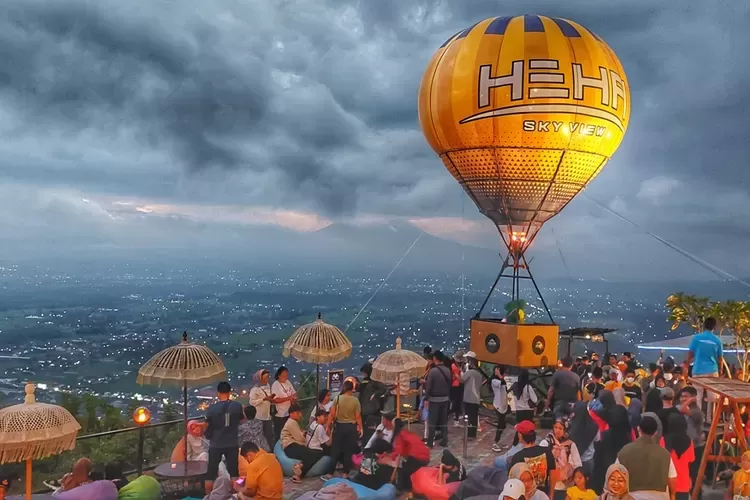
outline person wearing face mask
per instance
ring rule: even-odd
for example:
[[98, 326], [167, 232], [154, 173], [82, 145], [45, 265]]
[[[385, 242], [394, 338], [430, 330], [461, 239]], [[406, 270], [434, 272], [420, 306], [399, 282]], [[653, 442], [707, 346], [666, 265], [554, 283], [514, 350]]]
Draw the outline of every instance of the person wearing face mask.
[[630, 400], [637, 399], [642, 399], [642, 391], [640, 386], [636, 383], [635, 372], [632, 368], [628, 368], [625, 375], [625, 378], [622, 385], [626, 397], [630, 398]]

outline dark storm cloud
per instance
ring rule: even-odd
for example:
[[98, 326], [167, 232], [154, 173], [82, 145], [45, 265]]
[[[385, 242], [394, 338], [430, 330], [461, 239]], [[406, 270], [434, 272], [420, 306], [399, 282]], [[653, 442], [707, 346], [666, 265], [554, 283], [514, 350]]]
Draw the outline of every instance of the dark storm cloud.
[[[0, 174], [4, 181], [30, 188], [63, 186], [87, 193], [180, 202], [313, 209], [335, 217], [365, 212], [407, 216], [461, 215], [479, 217], [421, 137], [417, 123], [416, 96], [424, 67], [436, 48], [449, 36], [489, 16], [536, 13], [572, 19], [588, 27], [611, 44], [626, 69], [632, 91], [631, 126], [618, 153], [589, 189], [592, 195], [645, 225], [689, 245], [700, 234], [745, 235], [750, 172], [746, 167], [750, 118], [746, 104], [750, 70], [743, 62], [750, 50], [748, 2], [692, 0], [671, 4], [642, 0], [625, 2], [529, 0], [496, 1], [396, 0], [361, 1], [331, 0], [195, 2], [122, 2], [71, 0], [52, 2], [6, 0], [0, 6], [0, 125], [4, 138]], [[584, 238], [619, 238], [627, 231], [584, 199], [574, 201], [554, 223], [558, 232]], [[592, 222], [583, 228], [578, 219]]]

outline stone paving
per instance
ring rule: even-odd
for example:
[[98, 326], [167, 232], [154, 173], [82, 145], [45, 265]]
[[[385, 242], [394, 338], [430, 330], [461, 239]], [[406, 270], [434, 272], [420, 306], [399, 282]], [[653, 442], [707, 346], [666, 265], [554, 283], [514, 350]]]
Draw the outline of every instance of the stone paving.
[[[463, 457], [464, 427], [453, 427], [452, 420], [449, 427], [449, 450], [464, 463], [465, 467], [469, 470], [478, 465], [490, 465], [497, 454], [491, 450], [494, 443], [495, 430], [494, 423], [486, 419], [480, 419], [480, 430], [476, 440], [468, 442], [468, 458]], [[300, 484], [296, 484], [287, 479], [284, 485], [284, 500], [294, 499], [306, 492], [319, 490], [323, 482], [318, 478], [307, 478]], [[513, 438], [512, 426], [508, 425], [500, 441], [504, 449], [509, 448]], [[439, 464], [443, 448], [435, 444], [431, 452], [431, 464]], [[410, 425], [410, 430], [421, 436], [424, 431], [424, 426], [420, 423]], [[405, 494], [400, 498], [406, 498]]]

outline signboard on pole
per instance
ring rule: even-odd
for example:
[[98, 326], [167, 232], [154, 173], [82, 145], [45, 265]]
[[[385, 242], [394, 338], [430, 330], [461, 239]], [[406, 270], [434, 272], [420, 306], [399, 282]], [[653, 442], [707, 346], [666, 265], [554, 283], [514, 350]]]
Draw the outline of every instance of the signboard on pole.
[[344, 370], [328, 370], [327, 377], [327, 387], [330, 392], [334, 394], [340, 393], [343, 387], [344, 379]]

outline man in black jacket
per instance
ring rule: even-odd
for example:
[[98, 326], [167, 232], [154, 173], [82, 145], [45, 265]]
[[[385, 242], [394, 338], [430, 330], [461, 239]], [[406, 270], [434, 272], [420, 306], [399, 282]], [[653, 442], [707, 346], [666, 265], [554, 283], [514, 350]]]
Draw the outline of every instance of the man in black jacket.
[[431, 448], [434, 444], [435, 435], [438, 427], [442, 433], [440, 445], [444, 447], [448, 445], [448, 431], [447, 427], [448, 415], [448, 411], [450, 403], [450, 392], [452, 381], [452, 376], [451, 371], [446, 365], [447, 360], [441, 351], [437, 351], [433, 353], [434, 364], [427, 374], [425, 382], [425, 403], [428, 413], [428, 429], [427, 446]]
[[363, 426], [362, 444], [365, 445], [370, 439], [381, 420], [381, 415], [387, 394], [387, 386], [370, 378], [372, 371], [372, 364], [366, 363], [361, 367], [361, 372], [363, 376], [360, 387], [359, 397], [360, 401]]

